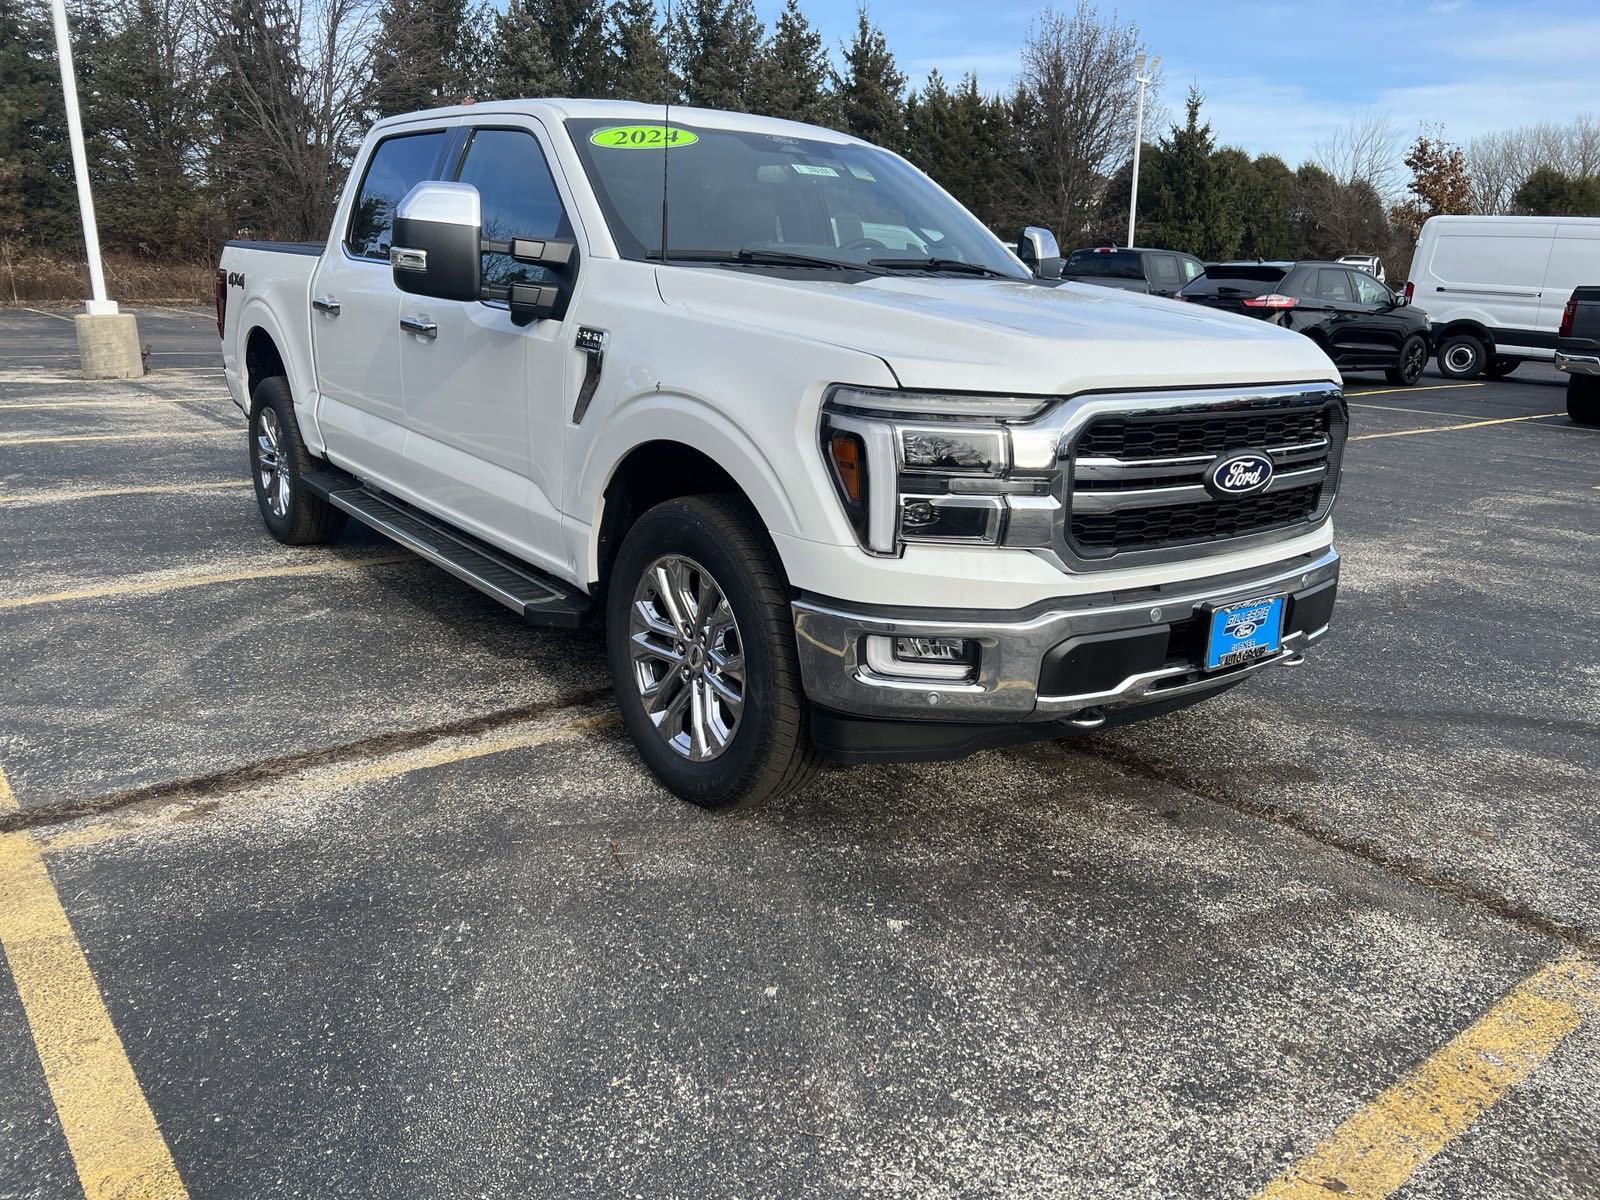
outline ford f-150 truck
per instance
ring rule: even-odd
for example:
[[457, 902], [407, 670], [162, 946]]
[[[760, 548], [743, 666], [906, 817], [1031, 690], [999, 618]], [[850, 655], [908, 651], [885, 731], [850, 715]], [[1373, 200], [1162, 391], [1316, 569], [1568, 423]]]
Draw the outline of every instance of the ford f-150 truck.
[[1327, 631], [1339, 572], [1330, 523], [1348, 417], [1337, 370], [1309, 339], [1271, 325], [1160, 299], [1039, 278], [934, 182], [898, 156], [838, 132], [745, 115], [617, 102], [551, 100], [480, 104], [384, 119], [365, 138], [324, 245], [230, 242], [216, 279], [227, 386], [248, 417], [250, 463], [265, 527], [286, 544], [326, 542], [353, 516], [543, 625], [602, 618], [621, 718], [645, 762], [681, 798], [715, 808], [795, 788], [819, 763], [953, 757], [981, 747], [1083, 731], [1182, 708], [1274, 664], [1295, 664]]

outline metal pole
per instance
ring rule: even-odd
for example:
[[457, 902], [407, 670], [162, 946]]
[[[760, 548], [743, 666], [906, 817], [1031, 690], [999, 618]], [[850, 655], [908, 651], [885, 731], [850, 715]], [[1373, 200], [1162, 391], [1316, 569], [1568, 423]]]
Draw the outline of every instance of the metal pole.
[[114, 315], [119, 311], [116, 302], [107, 298], [80, 115], [65, 0], [52, 0], [53, 24], [63, 85], [65, 109], [89, 269], [92, 297], [85, 305], [90, 315]]
[[[1136, 75], [1138, 94], [1136, 110], [1136, 129], [1133, 152], [1129, 215], [1128, 220], [1127, 245], [1130, 249], [1134, 246], [1136, 213], [1142, 140], [1142, 120], [1146, 81], [1144, 77]], [[55, 0], [60, 4], [62, 0]]]

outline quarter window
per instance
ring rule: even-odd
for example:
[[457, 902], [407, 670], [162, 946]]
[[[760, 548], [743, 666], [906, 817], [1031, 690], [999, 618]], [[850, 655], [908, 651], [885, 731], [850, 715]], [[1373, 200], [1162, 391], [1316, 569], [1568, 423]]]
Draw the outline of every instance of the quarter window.
[[[483, 237], [506, 242], [516, 237], [537, 238], [569, 238], [572, 231], [538, 139], [526, 131], [507, 129], [480, 129], [475, 131], [457, 180], [476, 187], [480, 196]], [[520, 263], [505, 254], [484, 254], [482, 281], [487, 286], [507, 286], [514, 283], [541, 283], [553, 278], [547, 269], [536, 264]]]
[[345, 242], [348, 253], [361, 258], [387, 261], [395, 212], [399, 203], [417, 183], [438, 177], [436, 168], [446, 137], [444, 130], [390, 137], [379, 143], [374, 150], [358, 193]]

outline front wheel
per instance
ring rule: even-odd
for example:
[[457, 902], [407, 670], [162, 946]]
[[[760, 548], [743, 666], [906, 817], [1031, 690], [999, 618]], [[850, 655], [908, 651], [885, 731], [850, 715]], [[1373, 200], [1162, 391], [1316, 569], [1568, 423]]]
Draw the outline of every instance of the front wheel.
[[1422, 376], [1427, 360], [1427, 347], [1425, 339], [1420, 334], [1413, 334], [1407, 337], [1401, 348], [1396, 367], [1386, 370], [1386, 377], [1391, 384], [1408, 387], [1414, 385]]
[[706, 495], [671, 500], [649, 510], [626, 532], [611, 574], [606, 619], [608, 659], [623, 721], [639, 753], [664, 786], [684, 800], [711, 809], [753, 804], [796, 790], [813, 775], [819, 763], [811, 742], [786, 580], [766, 533], [748, 506], [728, 496]]
[[1567, 409], [1570, 419], [1578, 424], [1600, 426], [1600, 376], [1578, 375], [1569, 375], [1567, 390]]
[[1489, 349], [1482, 340], [1470, 334], [1458, 334], [1445, 339], [1438, 350], [1438, 365], [1443, 374], [1451, 379], [1467, 380], [1475, 378], [1482, 373], [1489, 358]]

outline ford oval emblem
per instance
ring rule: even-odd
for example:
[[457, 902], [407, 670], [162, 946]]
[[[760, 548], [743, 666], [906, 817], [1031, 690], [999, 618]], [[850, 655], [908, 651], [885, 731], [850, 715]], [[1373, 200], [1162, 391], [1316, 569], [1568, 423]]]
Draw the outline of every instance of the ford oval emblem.
[[1275, 469], [1272, 459], [1266, 454], [1255, 451], [1243, 451], [1225, 454], [1208, 467], [1205, 474], [1205, 487], [1215, 496], [1222, 498], [1247, 496], [1263, 491], [1271, 482]]

